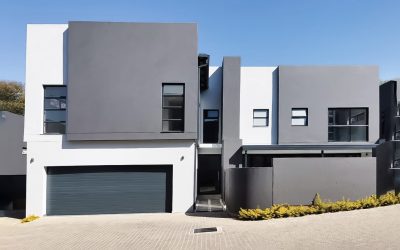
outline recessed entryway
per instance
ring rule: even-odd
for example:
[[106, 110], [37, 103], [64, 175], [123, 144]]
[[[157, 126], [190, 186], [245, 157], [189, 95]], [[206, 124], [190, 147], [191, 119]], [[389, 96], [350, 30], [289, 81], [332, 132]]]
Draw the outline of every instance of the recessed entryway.
[[202, 154], [198, 156], [198, 170], [197, 181], [198, 187], [197, 185], [198, 194], [221, 194], [221, 182], [222, 178], [221, 167], [221, 155], [217, 154]]

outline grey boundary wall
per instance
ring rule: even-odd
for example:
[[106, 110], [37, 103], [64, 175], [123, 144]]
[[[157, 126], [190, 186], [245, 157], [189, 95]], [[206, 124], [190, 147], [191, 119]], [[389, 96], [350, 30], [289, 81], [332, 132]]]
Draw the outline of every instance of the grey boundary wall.
[[286, 203], [291, 204], [310, 204], [317, 193], [319, 193], [323, 199], [329, 199], [333, 201], [339, 200], [343, 198], [355, 199], [359, 199], [376, 193], [376, 157], [366, 157], [356, 158], [352, 157], [338, 158], [334, 158], [277, 158], [273, 159], [274, 170], [273, 201], [276, 204]]
[[353, 199], [358, 199], [363, 198], [372, 194], [381, 194], [394, 189], [393, 182], [393, 173], [390, 169], [390, 161], [386, 154], [390, 154], [390, 144], [379, 145], [376, 151], [377, 157], [355, 157], [313, 158], [273, 158], [273, 167], [245, 168], [234, 168], [226, 169], [226, 182], [233, 184], [226, 186], [225, 200], [228, 211], [234, 213], [238, 211], [240, 207], [245, 208], [264, 208], [269, 207], [274, 204], [282, 204], [305, 205], [310, 204], [317, 193], [319, 193], [323, 199], [334, 201], [344, 198]]
[[226, 177], [229, 182], [235, 184], [227, 186], [225, 200], [227, 208], [229, 212], [235, 212], [242, 208], [264, 208], [272, 206], [273, 172], [273, 167], [260, 167], [258, 168], [234, 168], [226, 169]]

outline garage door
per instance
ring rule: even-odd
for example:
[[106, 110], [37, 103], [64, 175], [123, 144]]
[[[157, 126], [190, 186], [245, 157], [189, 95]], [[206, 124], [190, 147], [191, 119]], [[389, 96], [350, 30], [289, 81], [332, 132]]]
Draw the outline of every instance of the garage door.
[[172, 166], [84, 166], [80, 167], [47, 167], [47, 215], [53, 215], [101, 214], [120, 213], [172, 212]]

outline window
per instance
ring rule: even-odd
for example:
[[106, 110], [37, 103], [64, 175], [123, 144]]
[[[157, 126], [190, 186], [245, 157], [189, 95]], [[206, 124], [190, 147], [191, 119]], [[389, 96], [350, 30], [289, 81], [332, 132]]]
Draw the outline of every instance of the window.
[[66, 101], [67, 91], [66, 86], [44, 86], [44, 134], [65, 134], [66, 120], [66, 110], [67, 106]]
[[269, 125], [269, 110], [267, 109], [254, 109], [253, 112], [253, 126], [256, 127], [265, 127]]
[[184, 84], [163, 84], [162, 89], [162, 132], [184, 132]]
[[308, 109], [306, 108], [292, 108], [292, 116], [291, 125], [294, 126], [308, 126]]
[[354, 141], [368, 141], [368, 108], [329, 108], [328, 111], [328, 140], [331, 142], [339, 141], [340, 142], [345, 141], [349, 142]]
[[218, 143], [219, 139], [219, 110], [204, 110], [203, 115], [203, 143]]

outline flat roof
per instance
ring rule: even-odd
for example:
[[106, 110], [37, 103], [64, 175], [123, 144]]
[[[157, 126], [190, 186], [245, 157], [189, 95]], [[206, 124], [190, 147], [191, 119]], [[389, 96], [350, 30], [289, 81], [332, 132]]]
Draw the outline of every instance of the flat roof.
[[250, 150], [340, 150], [363, 149], [371, 149], [376, 148], [378, 144], [309, 144], [305, 145], [293, 144], [282, 145], [282, 144], [278, 145], [277, 144], [273, 145], [243, 145], [242, 148], [243, 151]]

